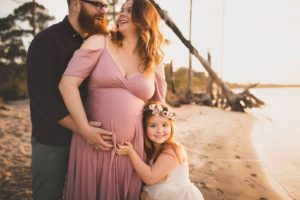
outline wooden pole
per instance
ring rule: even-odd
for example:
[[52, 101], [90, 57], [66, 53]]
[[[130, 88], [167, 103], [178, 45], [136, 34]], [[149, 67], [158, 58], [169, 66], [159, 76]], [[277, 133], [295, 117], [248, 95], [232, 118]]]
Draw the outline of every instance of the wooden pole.
[[115, 8], [116, 0], [113, 0], [113, 19], [115, 22], [116, 18], [116, 9]]
[[[213, 82], [211, 77], [212, 76], [208, 75], [207, 85], [206, 92], [208, 94], [211, 101], [213, 100], [213, 93], [212, 89], [213, 91], [212, 85], [213, 87]], [[211, 55], [209, 51], [208, 50], [207, 57], [208, 57], [207, 59], [209, 64], [211, 65]]]
[[173, 62], [171, 59], [170, 68], [170, 76], [171, 84], [170, 82], [171, 86], [171, 90], [174, 95], [176, 92], [175, 83], [173, 71]]
[[[186, 98], [191, 98], [192, 96], [192, 55], [190, 51], [189, 52], [189, 60], [188, 77], [188, 82], [187, 87]], [[190, 0], [190, 8], [189, 29], [189, 41], [191, 42], [192, 26], [192, 0]]]

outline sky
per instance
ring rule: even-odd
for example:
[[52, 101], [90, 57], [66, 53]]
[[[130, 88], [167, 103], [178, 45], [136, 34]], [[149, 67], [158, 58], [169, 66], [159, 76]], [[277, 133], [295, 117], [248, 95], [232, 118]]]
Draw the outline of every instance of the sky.
[[[208, 50], [212, 56], [212, 67], [224, 81], [244, 83], [255, 83], [300, 84], [300, 0], [192, 0], [192, 30], [191, 39], [192, 43], [198, 50], [201, 55], [206, 59]], [[190, 0], [155, 0], [161, 7], [167, 11], [187, 39], [189, 36], [189, 22]], [[171, 44], [165, 47], [166, 56], [164, 62], [168, 64], [172, 59], [174, 67], [188, 66], [188, 51], [173, 32], [162, 22], [161, 29], [165, 38], [171, 40]], [[56, 19], [51, 24], [61, 21], [67, 12], [67, 5], [66, 0], [35, 0], [39, 3], [43, 4]], [[26, 0], [0, 0], [0, 17], [4, 17], [13, 12], [13, 9]], [[198, 71], [204, 71], [204, 69], [195, 57], [193, 57], [193, 68]]]

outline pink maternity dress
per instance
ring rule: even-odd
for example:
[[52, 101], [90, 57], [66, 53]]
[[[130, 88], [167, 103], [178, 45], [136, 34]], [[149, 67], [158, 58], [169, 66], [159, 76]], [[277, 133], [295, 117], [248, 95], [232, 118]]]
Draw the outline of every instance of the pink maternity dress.
[[71, 200], [138, 200], [141, 187], [141, 180], [135, 172], [127, 156], [119, 156], [115, 154], [116, 144], [129, 141], [133, 144], [135, 149], [142, 158], [144, 157], [142, 117], [142, 113], [145, 102], [150, 99], [164, 101], [166, 89], [164, 74], [160, 74], [157, 69], [152, 75], [147, 75], [137, 72], [129, 77], [125, 77], [120, 68], [116, 63], [106, 48], [96, 50], [80, 49], [75, 52], [63, 76], [89, 77], [88, 88], [88, 95], [85, 105], [88, 120], [103, 122], [102, 128], [113, 132], [114, 151], [106, 151], [96, 150], [89, 146], [82, 137], [76, 134], [73, 135], [71, 144], [66, 189], [66, 199]]

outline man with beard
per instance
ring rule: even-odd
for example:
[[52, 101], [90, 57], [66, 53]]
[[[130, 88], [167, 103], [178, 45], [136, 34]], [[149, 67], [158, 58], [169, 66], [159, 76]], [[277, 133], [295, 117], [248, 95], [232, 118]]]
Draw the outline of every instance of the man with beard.
[[[93, 34], [98, 33], [107, 35], [105, 14], [108, 8], [107, 0], [68, 0], [69, 15], [64, 18], [62, 22], [55, 24], [39, 33], [32, 41], [28, 50], [27, 60], [28, 72], [28, 85], [32, 126], [32, 181], [33, 199], [52, 200], [62, 199], [69, 154], [69, 149], [72, 132], [82, 135], [86, 142], [97, 149], [106, 150], [112, 150], [111, 133], [100, 128], [101, 122], [91, 122], [94, 132], [88, 135], [84, 135], [79, 133], [63, 102], [63, 100], [58, 89], [58, 85], [62, 74], [67, 66], [73, 54], [82, 44], [84, 39]], [[81, 95], [84, 102], [85, 92], [86, 94], [85, 83], [81, 89]]]

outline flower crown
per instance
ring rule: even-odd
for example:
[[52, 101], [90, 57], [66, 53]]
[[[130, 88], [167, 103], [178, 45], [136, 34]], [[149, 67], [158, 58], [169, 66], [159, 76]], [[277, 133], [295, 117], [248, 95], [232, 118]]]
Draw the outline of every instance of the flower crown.
[[167, 107], [163, 107], [157, 104], [153, 104], [155, 103], [147, 105], [144, 109], [144, 112], [150, 112], [153, 114], [151, 115], [157, 116], [161, 116], [173, 121], [175, 118], [175, 113], [171, 111], [170, 110], [169, 112]]

